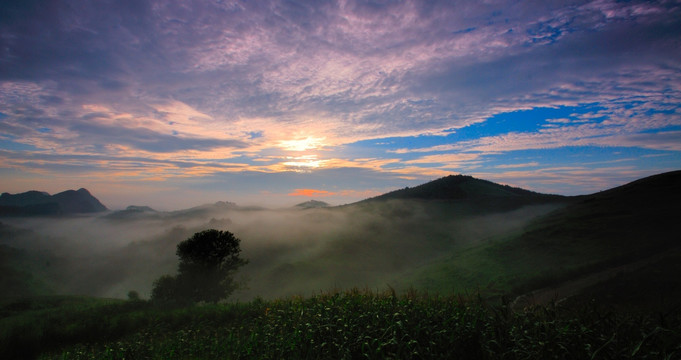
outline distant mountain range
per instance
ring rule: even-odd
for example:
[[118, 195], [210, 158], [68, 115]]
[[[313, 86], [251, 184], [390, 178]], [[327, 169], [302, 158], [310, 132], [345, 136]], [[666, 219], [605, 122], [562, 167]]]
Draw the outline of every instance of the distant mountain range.
[[[450, 175], [413, 187], [407, 187], [340, 207], [369, 204], [397, 200], [433, 201], [451, 203], [475, 203], [475, 208], [466, 209], [475, 212], [484, 212], [492, 210], [503, 211], [521, 206], [540, 203], [573, 201], [578, 198], [598, 195], [566, 196], [539, 193], [520, 188], [503, 185], [465, 175]], [[82, 188], [76, 191], [69, 190], [53, 195], [40, 191], [30, 191], [18, 194], [3, 193], [0, 197], [0, 216], [19, 216], [60, 215], [103, 212], [109, 210], [86, 189]], [[171, 212], [176, 215], [209, 211], [220, 209], [247, 209], [232, 203], [219, 202]], [[112, 213], [109, 217], [134, 217], [139, 214], [154, 215], [157, 211], [147, 206], [130, 206], [124, 210]], [[296, 208], [306, 209], [311, 208], [334, 207], [323, 201], [312, 200], [295, 205]], [[632, 186], [628, 184], [621, 187], [598, 193], [602, 195]], [[631, 184], [647, 181], [642, 179]], [[667, 175], [674, 176], [676, 171]], [[248, 207], [252, 210], [262, 209]]]
[[84, 213], [94, 213], [106, 211], [107, 209], [98, 199], [91, 195], [88, 190], [82, 188], [78, 190], [69, 190], [53, 195], [39, 191], [32, 191], [16, 194], [3, 193], [0, 197], [0, 216], [24, 216], [57, 215], [64, 215]]
[[305, 202], [295, 205], [296, 208], [306, 209], [315, 208], [323, 208], [331, 206], [327, 203], [322, 201], [314, 200], [310, 200]]

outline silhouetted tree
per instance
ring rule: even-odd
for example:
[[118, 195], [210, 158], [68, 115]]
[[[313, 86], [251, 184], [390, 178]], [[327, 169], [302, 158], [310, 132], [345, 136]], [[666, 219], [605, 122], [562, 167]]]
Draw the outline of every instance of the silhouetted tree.
[[134, 290], [132, 290], [128, 292], [128, 300], [131, 301], [139, 301], [141, 300], [138, 292]]
[[237, 269], [246, 264], [247, 260], [240, 258], [240, 240], [230, 232], [211, 229], [196, 233], [190, 238], [178, 244], [176, 253], [180, 259], [177, 276], [165, 275], [154, 282], [154, 287], [152, 291], [152, 300], [188, 302], [216, 302], [229, 296], [238, 286], [233, 277]]

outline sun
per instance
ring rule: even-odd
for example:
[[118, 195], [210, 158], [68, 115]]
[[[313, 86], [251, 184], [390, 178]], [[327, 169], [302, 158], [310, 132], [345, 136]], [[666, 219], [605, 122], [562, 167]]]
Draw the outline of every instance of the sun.
[[309, 136], [303, 139], [291, 140], [283, 140], [279, 141], [279, 147], [285, 150], [290, 151], [304, 151], [317, 149], [321, 148], [325, 146], [324, 142], [325, 138], [311, 137]]
[[292, 170], [298, 172], [308, 172], [323, 167], [326, 162], [327, 161], [319, 159], [317, 154], [315, 154], [316, 150], [323, 149], [326, 145], [324, 137], [305, 136], [307, 137], [298, 137], [292, 140], [280, 140], [278, 143], [278, 147], [288, 152], [284, 158], [286, 160], [281, 163], [287, 170]]

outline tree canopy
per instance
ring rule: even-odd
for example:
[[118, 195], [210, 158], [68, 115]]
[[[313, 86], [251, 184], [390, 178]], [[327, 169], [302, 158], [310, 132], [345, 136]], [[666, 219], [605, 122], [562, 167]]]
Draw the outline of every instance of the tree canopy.
[[154, 282], [154, 287], [152, 291], [152, 300], [183, 302], [216, 302], [228, 297], [238, 286], [233, 277], [237, 269], [246, 264], [247, 260], [240, 258], [240, 240], [230, 232], [210, 229], [196, 233], [188, 239], [178, 244], [176, 253], [180, 259], [177, 276], [165, 275]]

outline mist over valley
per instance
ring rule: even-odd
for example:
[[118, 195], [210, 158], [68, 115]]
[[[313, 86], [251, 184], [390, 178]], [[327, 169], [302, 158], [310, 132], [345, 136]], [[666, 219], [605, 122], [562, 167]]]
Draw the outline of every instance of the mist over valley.
[[[401, 288], [418, 287], [420, 283], [407, 283], [401, 280], [403, 274], [435, 261], [444, 254], [482, 242], [488, 242], [520, 229], [533, 219], [565, 205], [566, 200], [560, 197], [543, 197], [536, 193], [537, 199], [509, 199], [489, 193], [463, 194], [457, 184], [453, 184], [456, 191], [442, 191], [443, 199], [429, 199], [422, 196], [402, 196], [408, 189], [350, 205], [331, 207], [321, 202], [308, 202], [292, 208], [278, 209], [243, 207], [227, 202], [219, 202], [178, 211], [160, 212], [146, 206], [131, 206], [124, 210], [48, 217], [38, 216], [15, 216], [2, 218], [2, 246], [20, 251], [9, 266], [31, 277], [30, 285], [14, 289], [19, 293], [41, 293], [74, 294], [124, 298], [131, 289], [137, 291], [144, 297], [148, 297], [153, 280], [164, 274], [173, 272], [177, 264], [175, 245], [198, 231], [211, 228], [233, 232], [242, 242], [243, 256], [251, 262], [238, 273], [246, 287], [235, 294], [235, 298], [245, 300], [258, 296], [268, 298], [292, 295], [308, 295], [333, 288], [363, 287], [380, 289], [388, 285]], [[459, 181], [487, 184], [471, 177], [450, 177], [442, 180], [455, 183]]]
[[[308, 296], [332, 289], [366, 288], [380, 291], [388, 286], [400, 291], [415, 289], [444, 294], [481, 291], [486, 297], [533, 289], [531, 283], [542, 286], [551, 282], [551, 277], [566, 278], [633, 260], [637, 253], [647, 255], [677, 247], [668, 240], [671, 223], [663, 217], [678, 207], [669, 196], [678, 185], [679, 172], [657, 176], [667, 180], [667, 190], [649, 181], [591, 195], [568, 197], [535, 193], [465, 176], [450, 176], [416, 187], [399, 190], [349, 205], [333, 206], [320, 202], [308, 202], [292, 208], [276, 209], [245, 207], [223, 201], [176, 211], [162, 212], [143, 205], [131, 206], [124, 210], [72, 215], [2, 217], [0, 229], [4, 288], [7, 295], [70, 294], [123, 298], [132, 290], [148, 299], [153, 281], [162, 275], [174, 273], [177, 266], [176, 245], [198, 231], [210, 229], [231, 231], [241, 240], [242, 255], [251, 262], [238, 271], [237, 279], [245, 286], [231, 296], [233, 300], [269, 299], [294, 295]], [[623, 240], [655, 233], [657, 241]], [[613, 236], [622, 233], [628, 236], [613, 241]]]

